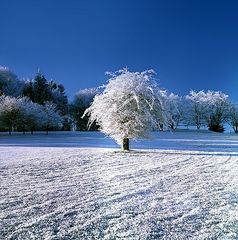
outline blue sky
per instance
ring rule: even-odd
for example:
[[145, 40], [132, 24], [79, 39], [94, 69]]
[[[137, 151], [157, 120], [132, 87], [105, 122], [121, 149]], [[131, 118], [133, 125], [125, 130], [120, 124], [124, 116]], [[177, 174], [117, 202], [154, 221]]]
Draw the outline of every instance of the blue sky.
[[13, 70], [20, 78], [33, 77], [39, 67], [48, 80], [52, 79], [65, 85], [68, 95], [72, 97], [77, 90], [89, 87], [95, 87], [106, 82], [105, 71], [114, 71], [126, 66], [133, 71], [141, 71], [152, 68], [156, 71], [161, 87], [181, 95], [188, 93], [190, 89], [198, 90], [207, 89], [221, 90], [229, 94], [232, 99], [238, 100], [238, 1], [227, 0], [221, 1], [183, 0], [68, 0], [1, 0], [1, 6], [0, 65], [7, 66]]

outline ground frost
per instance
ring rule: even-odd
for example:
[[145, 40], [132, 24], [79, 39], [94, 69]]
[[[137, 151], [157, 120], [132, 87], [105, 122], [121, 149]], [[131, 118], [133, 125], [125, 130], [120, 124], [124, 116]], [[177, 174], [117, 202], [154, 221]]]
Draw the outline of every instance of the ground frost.
[[178, 150], [174, 149], [133, 151], [129, 153], [124, 153], [114, 149], [96, 148], [16, 146], [0, 146], [0, 239], [162, 239], [238, 239], [238, 233], [238, 157], [236, 152], [214, 151]]

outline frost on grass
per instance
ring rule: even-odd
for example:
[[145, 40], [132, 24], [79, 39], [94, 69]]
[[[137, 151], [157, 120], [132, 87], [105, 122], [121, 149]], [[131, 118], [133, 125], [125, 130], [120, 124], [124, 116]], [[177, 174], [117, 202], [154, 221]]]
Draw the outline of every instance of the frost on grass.
[[236, 153], [221, 153], [205, 151], [171, 150], [148, 150], [125, 153], [109, 149], [90, 148], [16, 147], [2, 147], [0, 149], [0, 239], [161, 239], [237, 239], [238, 219], [238, 158]]

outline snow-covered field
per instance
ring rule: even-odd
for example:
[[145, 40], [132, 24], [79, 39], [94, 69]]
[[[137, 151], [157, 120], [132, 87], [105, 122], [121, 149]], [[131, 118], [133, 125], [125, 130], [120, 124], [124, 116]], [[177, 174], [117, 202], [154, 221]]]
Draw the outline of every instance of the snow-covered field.
[[165, 132], [155, 133], [153, 140], [133, 142], [131, 146], [134, 150], [129, 153], [123, 153], [112, 140], [104, 138], [103, 134], [90, 132], [52, 133], [48, 136], [41, 134], [30, 136], [17, 135], [11, 136], [0, 134], [0, 239], [175, 239], [238, 239], [238, 136], [231, 134], [217, 134], [205, 132], [192, 132], [180, 131], [175, 133]]

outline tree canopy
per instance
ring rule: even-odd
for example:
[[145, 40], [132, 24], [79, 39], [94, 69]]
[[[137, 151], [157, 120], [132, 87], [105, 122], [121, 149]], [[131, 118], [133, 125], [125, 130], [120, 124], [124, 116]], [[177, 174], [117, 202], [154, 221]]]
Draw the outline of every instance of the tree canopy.
[[129, 150], [129, 139], [148, 138], [152, 129], [159, 127], [157, 126], [161, 123], [166, 123], [167, 117], [164, 106], [161, 90], [155, 80], [153, 79], [154, 71], [150, 70], [142, 72], [131, 72], [126, 69], [123, 69], [113, 73], [110, 73], [110, 77], [107, 85], [105, 85], [102, 93], [95, 96], [94, 100], [91, 106], [85, 111], [84, 116], [89, 115], [90, 124], [95, 122], [99, 125], [102, 132], [116, 140], [118, 144], [123, 145], [124, 150]]

